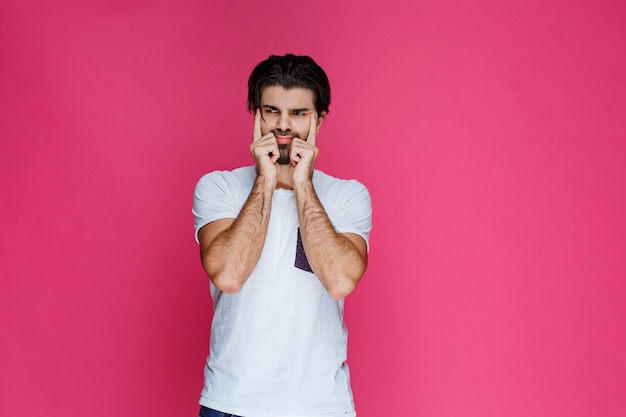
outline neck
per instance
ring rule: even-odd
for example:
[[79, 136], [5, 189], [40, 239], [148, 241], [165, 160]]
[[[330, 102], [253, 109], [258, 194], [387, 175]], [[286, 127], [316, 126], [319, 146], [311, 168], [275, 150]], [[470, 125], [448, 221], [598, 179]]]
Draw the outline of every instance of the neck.
[[279, 188], [291, 190], [293, 189], [292, 169], [291, 165], [278, 165], [277, 181], [276, 188]]

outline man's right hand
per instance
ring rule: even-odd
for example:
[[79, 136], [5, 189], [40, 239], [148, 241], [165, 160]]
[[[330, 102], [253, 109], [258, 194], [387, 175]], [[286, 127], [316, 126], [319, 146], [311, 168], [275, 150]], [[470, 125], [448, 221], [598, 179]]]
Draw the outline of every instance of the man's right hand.
[[258, 108], [255, 113], [253, 131], [252, 143], [250, 146], [250, 150], [255, 161], [257, 175], [265, 177], [271, 180], [276, 181], [278, 170], [278, 166], [276, 162], [280, 155], [277, 141], [275, 135], [271, 132], [262, 136], [261, 125], [261, 113]]

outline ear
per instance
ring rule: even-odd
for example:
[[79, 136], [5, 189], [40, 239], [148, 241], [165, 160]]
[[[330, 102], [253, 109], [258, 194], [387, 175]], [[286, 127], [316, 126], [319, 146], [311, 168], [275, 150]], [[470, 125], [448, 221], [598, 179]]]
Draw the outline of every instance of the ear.
[[318, 116], [317, 123], [316, 133], [319, 133], [320, 128], [325, 117], [327, 113], [326, 111], [322, 111]]

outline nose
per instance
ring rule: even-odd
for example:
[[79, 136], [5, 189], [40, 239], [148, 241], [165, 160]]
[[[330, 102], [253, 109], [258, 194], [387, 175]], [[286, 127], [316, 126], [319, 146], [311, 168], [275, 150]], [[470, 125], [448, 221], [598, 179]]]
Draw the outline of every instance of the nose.
[[290, 129], [290, 124], [289, 113], [287, 112], [281, 112], [278, 119], [277, 124], [277, 128], [283, 131], [291, 130]]

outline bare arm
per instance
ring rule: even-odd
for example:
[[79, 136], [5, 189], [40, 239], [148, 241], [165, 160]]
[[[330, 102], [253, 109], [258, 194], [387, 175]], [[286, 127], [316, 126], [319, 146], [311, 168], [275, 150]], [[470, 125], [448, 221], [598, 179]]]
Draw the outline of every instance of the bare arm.
[[340, 299], [344, 298], [354, 290], [365, 271], [367, 266], [367, 248], [365, 240], [360, 235], [349, 233], [342, 234], [336, 232], [316, 194], [312, 183], [309, 181], [298, 186], [294, 185], [301, 232], [304, 248], [311, 268], [333, 298]]
[[250, 150], [255, 160], [257, 176], [250, 194], [236, 219], [221, 219], [210, 223], [200, 229], [198, 236], [200, 243], [202, 265], [216, 287], [225, 292], [231, 294], [239, 291], [255, 267], [262, 252], [270, 216], [272, 196], [277, 182], [276, 176], [277, 172], [276, 161], [280, 155], [275, 137], [272, 133], [262, 136], [261, 131], [260, 112], [256, 111], [253, 130], [253, 141], [250, 146]]
[[221, 219], [210, 223], [200, 229], [198, 235], [200, 245], [202, 265], [216, 287], [230, 295], [239, 291], [257, 264], [264, 244], [271, 207], [271, 200], [274, 187], [273, 182], [259, 176], [255, 181], [253, 188], [237, 219]]
[[309, 133], [306, 141], [297, 138], [293, 140], [290, 153], [293, 169], [292, 173], [294, 192], [296, 199], [300, 227], [304, 248], [311, 268], [333, 298], [340, 299], [344, 298], [354, 290], [365, 271], [367, 266], [367, 245], [363, 237], [352, 233], [341, 234], [336, 232], [313, 187], [312, 178], [318, 150], [316, 146], [316, 135], [318, 126], [316, 113], [312, 113]]

